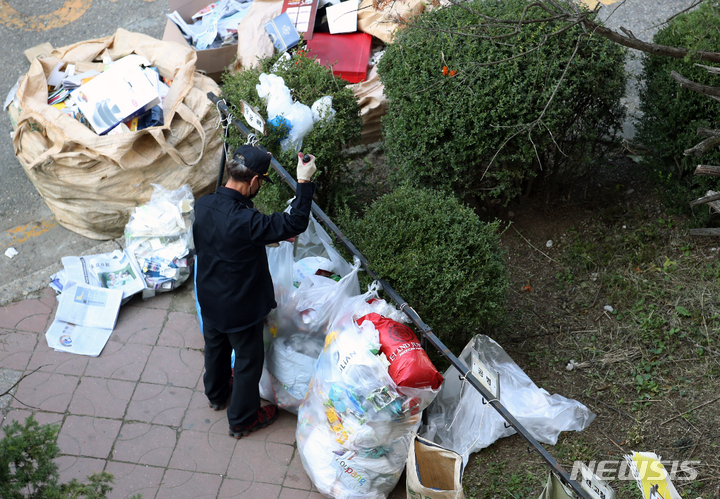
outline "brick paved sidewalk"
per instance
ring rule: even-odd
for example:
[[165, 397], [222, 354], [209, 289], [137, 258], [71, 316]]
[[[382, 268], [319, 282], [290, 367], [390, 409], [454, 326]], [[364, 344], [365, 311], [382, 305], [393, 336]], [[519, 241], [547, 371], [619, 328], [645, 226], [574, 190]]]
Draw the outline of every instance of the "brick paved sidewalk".
[[[199, 329], [191, 285], [186, 284], [178, 290], [144, 301], [137, 296], [121, 309], [116, 327], [101, 355], [96, 358], [52, 351], [47, 345], [44, 334], [53, 318], [56, 307], [54, 292], [46, 290], [40, 299], [29, 299], [0, 308], [0, 394], [24, 375], [39, 369], [22, 380], [14, 393], [16, 399], [6, 396], [0, 399], [1, 425], [33, 415], [42, 424], [60, 424], [58, 443], [62, 454], [57, 460], [63, 482], [105, 470], [115, 475], [115, 486], [110, 498], [125, 498], [139, 492], [144, 499], [251, 498], [321, 498], [304, 471], [295, 444], [296, 416], [284, 411], [273, 425], [239, 440], [228, 437], [226, 414], [208, 409], [203, 390], [203, 341]], [[390, 498], [404, 498], [404, 475]]]

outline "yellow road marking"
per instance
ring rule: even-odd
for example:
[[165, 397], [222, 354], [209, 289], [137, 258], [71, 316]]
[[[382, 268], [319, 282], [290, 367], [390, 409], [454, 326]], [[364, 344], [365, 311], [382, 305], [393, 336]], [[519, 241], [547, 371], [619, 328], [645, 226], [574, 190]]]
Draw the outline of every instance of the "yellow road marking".
[[50, 29], [62, 27], [77, 20], [89, 9], [92, 4], [92, 0], [66, 0], [63, 6], [50, 14], [43, 14], [34, 16], [20, 13], [10, 6], [7, 0], [0, 0], [0, 23], [8, 27], [27, 30], [28, 31], [45, 31]]
[[618, 2], [620, 0], [580, 0], [581, 3], [585, 4], [588, 8], [593, 9], [598, 5], [598, 3], [602, 4], [603, 5], [611, 5]]
[[9, 229], [5, 232], [10, 239], [7, 243], [2, 245], [2, 247], [6, 247], [18, 245], [32, 238], [40, 235], [50, 230], [58, 225], [56, 219], [52, 218], [50, 219], [46, 219], [38, 222], [34, 222]]

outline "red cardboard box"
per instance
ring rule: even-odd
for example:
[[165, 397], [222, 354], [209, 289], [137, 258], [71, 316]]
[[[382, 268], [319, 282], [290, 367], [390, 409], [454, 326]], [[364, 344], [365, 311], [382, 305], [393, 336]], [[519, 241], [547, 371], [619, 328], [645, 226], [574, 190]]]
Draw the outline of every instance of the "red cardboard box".
[[365, 33], [337, 34], [315, 33], [312, 40], [307, 41], [307, 46], [310, 57], [316, 57], [319, 63], [330, 66], [334, 64], [333, 69], [334, 74], [344, 79], [350, 83], [357, 83], [366, 79], [367, 75], [368, 61], [370, 56], [372, 41], [372, 35]]

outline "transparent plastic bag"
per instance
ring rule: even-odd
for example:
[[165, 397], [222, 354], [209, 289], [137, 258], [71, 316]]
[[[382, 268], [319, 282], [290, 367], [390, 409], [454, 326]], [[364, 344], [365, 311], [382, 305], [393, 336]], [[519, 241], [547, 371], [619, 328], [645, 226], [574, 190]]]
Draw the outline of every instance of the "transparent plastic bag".
[[[360, 294], [357, 276], [359, 262], [354, 268], [347, 263], [334, 248], [330, 238], [321, 226], [312, 218], [307, 231], [297, 237], [295, 243], [281, 242], [278, 247], [267, 248], [268, 262], [275, 290], [276, 308], [268, 315], [264, 336], [266, 355], [264, 382], [261, 386], [261, 395], [289, 412], [296, 413], [307, 389], [307, 384], [313, 372], [331, 318], [346, 298]], [[332, 272], [344, 276], [339, 282], [316, 275], [306, 276], [307, 284], [294, 287], [293, 268], [297, 262], [313, 257], [321, 258], [326, 262], [332, 262]]]
[[152, 296], [157, 291], [170, 291], [186, 281], [190, 275], [194, 254], [194, 244], [192, 236], [192, 224], [194, 220], [194, 198], [191, 188], [186, 184], [175, 190], [169, 190], [153, 183], [154, 193], [147, 204], [136, 207], [125, 228], [125, 239], [128, 252], [135, 257], [143, 273], [148, 290], [143, 292], [143, 297]]
[[324, 336], [331, 319], [335, 315], [346, 299], [360, 294], [359, 283], [357, 275], [360, 267], [359, 259], [350, 273], [337, 282], [332, 279], [323, 276], [313, 275], [306, 277], [294, 294], [295, 310], [293, 319], [299, 330], [314, 334], [320, 334]]
[[[555, 445], [561, 431], [581, 431], [589, 426], [596, 416], [580, 402], [556, 394], [551, 396], [546, 390], [539, 388], [495, 341], [484, 335], [477, 335], [463, 349], [460, 358], [469, 368], [472, 364], [473, 351], [488, 369], [493, 369], [500, 373], [500, 400], [508, 410], [539, 442]], [[488, 404], [483, 404], [482, 397], [477, 390], [459, 380], [459, 372], [452, 366], [444, 373], [445, 381], [437, 397], [428, 410], [428, 427], [422, 432], [422, 436], [462, 455], [464, 466], [468, 461], [469, 455], [489, 446], [497, 440], [515, 433], [513, 427], [505, 428], [505, 420]]]
[[[363, 313], [368, 300], [377, 299], [376, 290], [371, 290], [366, 294], [346, 300], [342, 307], [346, 309], [336, 314], [340, 321], [335, 323], [326, 337], [323, 351], [319, 357], [312, 381], [299, 411], [296, 438], [300, 456], [306, 471], [321, 494], [338, 499], [371, 498], [385, 498], [395, 488], [407, 460], [411, 440], [420, 423], [421, 412], [430, 402], [437, 392], [430, 389], [406, 389], [396, 386], [388, 374], [386, 365], [378, 354], [377, 333], [371, 323], [366, 327], [358, 327], [351, 318], [358, 313]], [[364, 310], [354, 311], [358, 305]]]

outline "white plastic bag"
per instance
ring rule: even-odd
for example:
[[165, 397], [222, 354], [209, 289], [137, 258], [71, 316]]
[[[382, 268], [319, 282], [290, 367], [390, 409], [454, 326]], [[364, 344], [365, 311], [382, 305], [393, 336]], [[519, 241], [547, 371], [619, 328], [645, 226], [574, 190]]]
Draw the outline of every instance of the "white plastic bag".
[[[551, 396], [546, 390], [537, 387], [527, 375], [494, 340], [484, 335], [477, 335], [463, 349], [460, 358], [469, 368], [472, 364], [472, 353], [476, 352], [480, 360], [487, 368], [496, 370], [500, 375], [500, 401], [508, 410], [539, 442], [555, 445], [561, 431], [581, 431], [589, 426], [596, 416], [588, 408], [579, 402], [556, 394]], [[462, 455], [464, 466], [468, 461], [469, 455], [489, 446], [497, 440], [515, 433], [513, 427], [505, 428], [505, 421], [491, 405], [483, 403], [481, 394], [471, 386], [459, 380], [459, 372], [453, 366], [444, 373], [445, 381], [437, 397], [428, 410], [428, 426], [422, 436]]]
[[293, 102], [290, 90], [285, 84], [283, 78], [273, 74], [262, 73], [259, 78], [260, 83], [256, 87], [259, 96], [267, 105], [268, 120], [272, 121], [280, 115], [290, 123], [290, 129], [287, 137], [281, 141], [281, 150], [286, 151], [292, 147], [298, 152], [301, 148], [303, 139], [314, 127], [313, 112], [310, 107], [300, 102]]
[[330, 278], [314, 275], [306, 277], [294, 294], [295, 310], [293, 319], [297, 327], [302, 331], [313, 334], [320, 334], [324, 337], [330, 321], [342, 306], [346, 299], [360, 294], [358, 275], [360, 264], [358, 259], [351, 273], [347, 275], [337, 282]]
[[421, 412], [438, 392], [397, 387], [388, 374], [386, 366], [377, 354], [377, 336], [372, 334], [372, 328], [360, 328], [349, 318], [354, 316], [353, 308], [378, 296], [373, 289], [364, 295], [348, 299], [344, 305], [345, 311], [335, 315], [344, 319], [334, 325], [326, 337], [324, 349], [319, 358], [312, 381], [298, 414], [297, 445], [304, 468], [319, 491], [324, 495], [338, 499], [384, 498], [395, 488], [406, 462], [412, 436], [419, 426]]
[[[274, 248], [267, 248], [268, 261], [274, 287], [277, 306], [268, 317], [264, 335], [266, 354], [265, 370], [261, 384], [261, 397], [276, 403], [282, 408], [296, 414], [307, 389], [307, 384], [313, 372], [331, 318], [345, 299], [360, 294], [358, 279], [359, 263], [354, 267], [350, 266], [334, 248], [329, 236], [312, 216], [308, 229], [296, 238], [296, 244], [285, 242]], [[293, 268], [296, 263], [307, 259], [324, 261], [324, 266], [331, 266], [333, 272], [344, 277], [339, 282], [316, 275], [306, 276], [307, 284], [297, 289], [293, 283]], [[308, 267], [305, 273], [313, 274]]]
[[314, 125], [312, 109], [306, 105], [299, 102], [294, 102], [288, 111], [280, 114], [290, 122], [291, 126], [288, 137], [282, 140], [280, 144], [283, 151], [286, 151], [293, 147], [297, 153], [301, 150], [304, 137], [311, 131]]
[[313, 103], [311, 107], [313, 120], [315, 124], [319, 122], [319, 121], [327, 119], [329, 121], [333, 121], [336, 111], [332, 107], [332, 96], [328, 95], [320, 98]]
[[256, 89], [260, 98], [266, 103], [267, 109], [268, 119], [272, 121], [279, 115], [288, 113], [293, 104], [291, 94], [282, 77], [272, 74], [262, 73], [259, 78], [260, 84], [256, 85]]
[[144, 297], [151, 296], [157, 291], [168, 291], [174, 289], [188, 279], [194, 255], [194, 245], [192, 234], [194, 196], [187, 183], [176, 190], [168, 190], [157, 184], [153, 184], [154, 192], [149, 203], [135, 208], [125, 229], [125, 239], [128, 252], [135, 257], [142, 271], [148, 288], [143, 293]]

